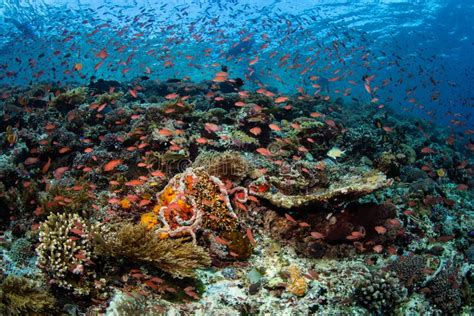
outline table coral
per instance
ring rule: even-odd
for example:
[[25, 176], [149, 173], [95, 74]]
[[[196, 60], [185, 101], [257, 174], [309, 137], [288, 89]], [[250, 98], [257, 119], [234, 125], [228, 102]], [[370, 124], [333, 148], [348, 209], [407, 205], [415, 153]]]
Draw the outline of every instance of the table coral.
[[393, 181], [380, 172], [372, 171], [361, 174], [347, 174], [339, 178], [337, 182], [333, 183], [327, 188], [306, 194], [287, 195], [281, 192], [268, 183], [265, 178], [261, 178], [252, 183], [250, 193], [267, 200], [274, 205], [283, 208], [290, 209], [306, 205], [315, 204], [321, 204], [337, 200], [352, 200], [370, 193], [378, 189], [391, 185]]

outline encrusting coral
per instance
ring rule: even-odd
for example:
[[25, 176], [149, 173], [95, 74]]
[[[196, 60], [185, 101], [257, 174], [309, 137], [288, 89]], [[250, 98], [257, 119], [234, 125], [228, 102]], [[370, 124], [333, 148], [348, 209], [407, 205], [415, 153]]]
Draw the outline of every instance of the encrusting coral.
[[41, 313], [53, 312], [56, 302], [55, 298], [50, 293], [43, 289], [33, 282], [25, 278], [9, 275], [0, 286], [0, 313], [3, 315], [38, 315]]
[[194, 276], [195, 269], [208, 267], [211, 262], [209, 255], [206, 250], [182, 238], [170, 239], [160, 239], [154, 232], [150, 231], [144, 226], [139, 224], [135, 225], [130, 223], [124, 224], [114, 224], [94, 235], [94, 251], [99, 255], [121, 259], [126, 259], [135, 262], [149, 263], [177, 278], [192, 277]]
[[50, 277], [52, 282], [63, 288], [73, 291], [75, 294], [82, 295], [89, 293], [88, 279], [90, 273], [86, 268], [92, 265], [91, 256], [91, 247], [89, 239], [89, 232], [97, 227], [89, 227], [82, 218], [75, 214], [56, 214], [52, 213], [40, 226], [39, 239], [40, 243], [36, 249], [38, 257], [38, 266]]
[[288, 269], [289, 277], [289, 283], [287, 287], [287, 290], [291, 293], [297, 296], [304, 296], [306, 293], [308, 286], [305, 277], [301, 275], [301, 273], [300, 269], [296, 266], [292, 266]]

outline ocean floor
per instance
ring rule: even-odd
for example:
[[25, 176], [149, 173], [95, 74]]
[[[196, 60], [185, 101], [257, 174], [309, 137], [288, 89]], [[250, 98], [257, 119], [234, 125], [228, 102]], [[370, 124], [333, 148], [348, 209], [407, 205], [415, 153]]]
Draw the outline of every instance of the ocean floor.
[[319, 314], [323, 315], [382, 314], [414, 315], [471, 314], [472, 308], [474, 242], [474, 144], [466, 141], [474, 131], [468, 130], [463, 134], [393, 112], [390, 108], [353, 99], [351, 103], [303, 95], [281, 96], [268, 90], [244, 91], [238, 80], [193, 82], [179, 78], [161, 82], [144, 77], [128, 83], [100, 80], [85, 86], [58, 87], [38, 84], [27, 88], [1, 87], [0, 158], [0, 216], [1, 246], [0, 314], [15, 315], [157, 315], [237, 315], [248, 314], [285, 315]]

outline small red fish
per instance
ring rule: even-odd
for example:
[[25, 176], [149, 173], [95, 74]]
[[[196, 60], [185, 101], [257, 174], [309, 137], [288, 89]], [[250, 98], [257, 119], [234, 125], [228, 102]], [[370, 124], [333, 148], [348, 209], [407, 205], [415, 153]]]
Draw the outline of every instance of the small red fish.
[[429, 147], [423, 147], [420, 151], [421, 153], [426, 154], [434, 154], [435, 152], [436, 151]]
[[216, 132], [220, 130], [221, 129], [218, 125], [211, 123], [205, 123], [205, 127], [206, 131], [211, 132]]
[[260, 127], [255, 127], [253, 128], [252, 128], [248, 131], [251, 133], [255, 135], [256, 136], [260, 135], [262, 131]]
[[320, 239], [324, 239], [325, 237], [322, 233], [318, 232], [312, 232], [310, 233], [312, 237], [319, 240]]
[[103, 168], [104, 171], [107, 172], [114, 170], [117, 166], [121, 165], [124, 162], [120, 159], [115, 159], [117, 160], [112, 160], [105, 164]]
[[130, 95], [131, 95], [135, 98], [137, 98], [138, 97], [137, 92], [136, 90], [132, 89], [129, 90]]
[[297, 223], [297, 221], [290, 215], [286, 213], [284, 214], [286, 219], [290, 221], [290, 222]]
[[264, 148], [258, 148], [256, 151], [262, 155], [265, 156], [271, 156], [272, 154], [268, 149]]
[[288, 97], [287, 97], [282, 96], [277, 98], [273, 101], [277, 104], [287, 102], [289, 100]]
[[270, 124], [268, 125], [271, 130], [276, 131], [281, 131], [281, 129], [278, 125], [274, 124]]

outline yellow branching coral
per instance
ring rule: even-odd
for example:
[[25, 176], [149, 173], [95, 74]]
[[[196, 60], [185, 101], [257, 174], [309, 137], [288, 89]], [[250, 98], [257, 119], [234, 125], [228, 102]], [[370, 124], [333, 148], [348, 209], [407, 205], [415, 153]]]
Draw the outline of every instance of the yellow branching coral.
[[108, 257], [121, 258], [136, 262], [142, 262], [151, 264], [177, 278], [192, 277], [194, 276], [195, 269], [202, 268], [209, 266], [211, 262], [210, 257], [206, 250], [182, 238], [172, 239], [162, 239], [153, 232], [149, 231], [144, 225], [125, 224], [117, 224], [111, 225], [100, 233], [95, 234], [94, 239], [94, 251], [99, 255]]

